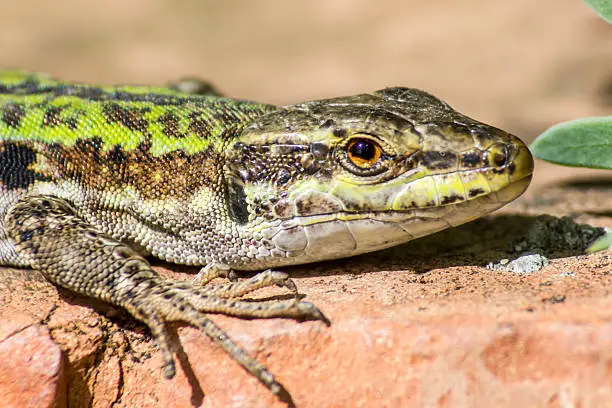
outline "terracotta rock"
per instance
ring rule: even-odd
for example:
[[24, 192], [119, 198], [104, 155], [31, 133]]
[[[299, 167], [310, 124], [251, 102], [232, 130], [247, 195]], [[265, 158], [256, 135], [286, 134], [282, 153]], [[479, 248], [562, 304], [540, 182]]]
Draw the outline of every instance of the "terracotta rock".
[[[438, 236], [440, 256], [432, 257], [422, 247], [432, 243], [416, 243], [378, 254], [291, 269], [299, 288], [334, 322], [329, 329], [319, 323], [299, 323], [284, 320], [246, 321], [219, 316], [214, 319], [239, 343], [268, 366], [286, 388], [297, 407], [388, 406], [430, 406], [453, 407], [486, 406], [603, 406], [612, 399], [612, 299], [609, 295], [612, 282], [610, 255], [600, 254], [553, 259], [543, 270], [529, 274], [487, 270], [480, 266], [503, 255], [502, 246], [525, 235], [512, 235], [503, 215], [493, 219], [506, 233], [499, 243], [486, 227], [492, 220], [484, 220]], [[26, 312], [36, 316], [39, 309], [47, 312], [43, 319], [56, 342], [51, 342], [45, 329], [35, 325], [22, 329], [10, 318], [12, 303], [0, 307], [0, 333], [8, 333], [7, 327], [22, 331], [6, 336], [0, 348], [10, 354], [0, 360], [11, 366], [0, 366], [0, 388], [5, 389], [18, 376], [22, 389], [45, 396], [36, 406], [60, 406], [67, 399], [71, 406], [118, 407], [176, 406], [181, 407], [252, 407], [285, 406], [223, 353], [204, 335], [191, 327], [176, 327], [179, 368], [175, 379], [168, 381], [161, 376], [161, 358], [143, 327], [119, 313], [99, 315], [77, 298], [51, 296], [25, 309], [19, 293], [27, 293], [25, 275], [14, 274], [12, 302], [22, 308], [14, 320], [27, 323]], [[28, 405], [27, 394], [11, 393], [13, 406]], [[181, 279], [189, 275], [160, 268], [161, 272]], [[32, 364], [50, 353], [56, 359], [46, 364]], [[25, 344], [16, 340], [33, 332], [36, 337]], [[67, 365], [62, 365], [58, 345], [65, 351]], [[490, 248], [482, 254], [469, 252], [484, 245]], [[47, 284], [39, 282], [39, 293], [46, 293]], [[279, 293], [272, 289], [261, 294], [266, 297]]]
[[[10, 334], [0, 340], [0, 389], [2, 393], [0, 398], [2, 407], [25, 408], [23, 407], [57, 408], [66, 406], [66, 386], [63, 353], [50, 337], [48, 329], [39, 325], [31, 325]], [[3, 324], [3, 329], [12, 325], [10, 324]]]
[[[605, 406], [612, 400], [612, 254], [583, 255], [584, 246], [600, 231], [576, 224], [572, 219], [529, 215], [543, 212], [564, 215], [568, 200], [579, 219], [598, 225], [612, 225], [611, 218], [581, 211], [580, 204], [591, 208], [583, 187], [557, 185], [538, 189], [554, 199], [543, 201], [532, 192], [494, 216], [396, 248], [360, 257], [287, 269], [306, 298], [319, 306], [333, 322], [330, 329], [319, 323], [299, 323], [285, 320], [245, 321], [219, 316], [212, 317], [245, 349], [269, 367], [286, 388], [295, 406], [303, 407], [438, 406], [442, 407]], [[173, 327], [178, 366], [177, 375], [171, 382], [161, 376], [161, 358], [146, 329], [125, 314], [102, 304], [92, 303], [55, 288], [36, 273], [0, 267], [0, 384], [4, 406], [139, 407], [265, 407], [286, 406], [231, 360], [203, 334], [188, 326]], [[525, 272], [487, 269], [483, 266], [522, 255], [531, 250], [551, 260], [542, 270]], [[156, 267], [160, 272], [177, 279], [190, 279], [192, 271], [164, 265]], [[605, 189], [588, 186], [588, 196], [604, 201]], [[259, 297], [278, 296], [282, 291], [271, 289], [255, 294]]]

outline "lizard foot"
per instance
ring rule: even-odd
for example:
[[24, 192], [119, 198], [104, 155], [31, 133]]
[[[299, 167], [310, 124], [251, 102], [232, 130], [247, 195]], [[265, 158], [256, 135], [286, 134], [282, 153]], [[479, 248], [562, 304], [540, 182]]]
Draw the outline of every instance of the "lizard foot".
[[299, 320], [319, 320], [329, 325], [329, 321], [313, 304], [296, 299], [280, 301], [247, 301], [234, 299], [258, 288], [277, 284], [297, 293], [295, 286], [285, 274], [273, 271], [265, 271], [247, 280], [219, 285], [200, 285], [189, 282], [176, 281], [161, 276], [151, 268], [150, 264], [131, 247], [99, 231], [78, 215], [72, 206], [65, 200], [51, 196], [32, 195], [23, 198], [10, 208], [5, 218], [6, 231], [15, 244], [18, 253], [25, 258], [32, 268], [40, 270], [49, 281], [77, 293], [122, 307], [136, 318], [148, 326], [162, 353], [164, 375], [168, 378], [175, 376], [175, 364], [166, 330], [166, 323], [174, 321], [183, 321], [203, 331], [245, 369], [257, 378], [276, 395], [280, 395], [284, 389], [261, 363], [250, 356], [206, 316], [210, 313], [222, 314], [245, 318], [289, 318]]
[[[234, 298], [243, 296], [258, 289], [275, 285], [276, 286], [288, 289], [298, 300], [299, 294], [296, 286], [286, 273], [269, 269], [255, 275], [250, 278], [239, 280], [233, 271], [228, 267], [221, 267], [214, 264], [210, 264], [200, 270], [194, 281], [210, 289], [209, 294], [214, 294], [220, 297], [227, 298]], [[230, 279], [229, 283], [217, 285], [209, 285], [210, 281], [219, 277], [226, 277]]]

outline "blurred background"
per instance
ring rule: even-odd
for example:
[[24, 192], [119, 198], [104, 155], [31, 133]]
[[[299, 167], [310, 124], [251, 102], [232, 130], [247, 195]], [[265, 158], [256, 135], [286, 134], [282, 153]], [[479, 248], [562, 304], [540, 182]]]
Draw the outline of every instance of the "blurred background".
[[553, 123], [578, 117], [608, 114], [612, 107], [612, 27], [601, 21], [581, 0], [438, 0], [432, 3], [418, 0], [311, 0], [307, 2], [289, 2], [281, 0], [240, 1], [166, 0], [109, 0], [102, 2], [75, 0], [28, 0], [4, 5], [0, 18], [0, 65], [4, 68], [46, 72], [61, 79], [99, 83], [161, 84], [185, 76], [196, 76], [213, 82], [222, 92], [230, 96], [280, 104], [287, 104], [309, 99], [338, 96], [397, 85], [427, 89], [467, 115], [512, 132], [529, 141]]

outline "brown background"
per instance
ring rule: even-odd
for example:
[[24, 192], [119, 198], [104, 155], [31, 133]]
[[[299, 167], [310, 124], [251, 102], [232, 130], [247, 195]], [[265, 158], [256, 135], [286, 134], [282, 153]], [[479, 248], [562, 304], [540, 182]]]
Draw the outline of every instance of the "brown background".
[[276, 103], [291, 103], [306, 99], [336, 96], [394, 85], [413, 86], [431, 91], [463, 112], [531, 139], [551, 123], [576, 117], [602, 114], [608, 111], [611, 96], [604, 93], [612, 87], [612, 27], [600, 20], [580, 0], [450, 0], [424, 1], [317, 0], [305, 2], [290, 2], [279, 0], [247, 1], [186, 1], [124, 0], [98, 1], [62, 0], [58, 1], [30, 0], [5, 5], [0, 16], [0, 60], [3, 67], [47, 72], [59, 78], [88, 82], [158, 84], [187, 75], [195, 75], [212, 81], [227, 95]]

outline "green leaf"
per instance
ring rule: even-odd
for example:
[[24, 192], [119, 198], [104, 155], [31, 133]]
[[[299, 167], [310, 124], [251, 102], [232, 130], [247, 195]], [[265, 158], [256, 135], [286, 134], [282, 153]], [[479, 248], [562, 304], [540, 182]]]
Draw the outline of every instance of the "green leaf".
[[544, 132], [531, 144], [530, 149], [535, 157], [551, 162], [563, 165], [607, 169], [612, 169], [612, 116], [600, 117], [583, 118], [555, 125]]
[[612, 23], [612, 0], [583, 0], [588, 5], [603, 19], [609, 23]]
[[589, 253], [597, 252], [598, 251], [605, 250], [612, 247], [612, 229], [607, 229], [607, 233], [596, 240], [591, 244], [589, 246], [586, 250]]

